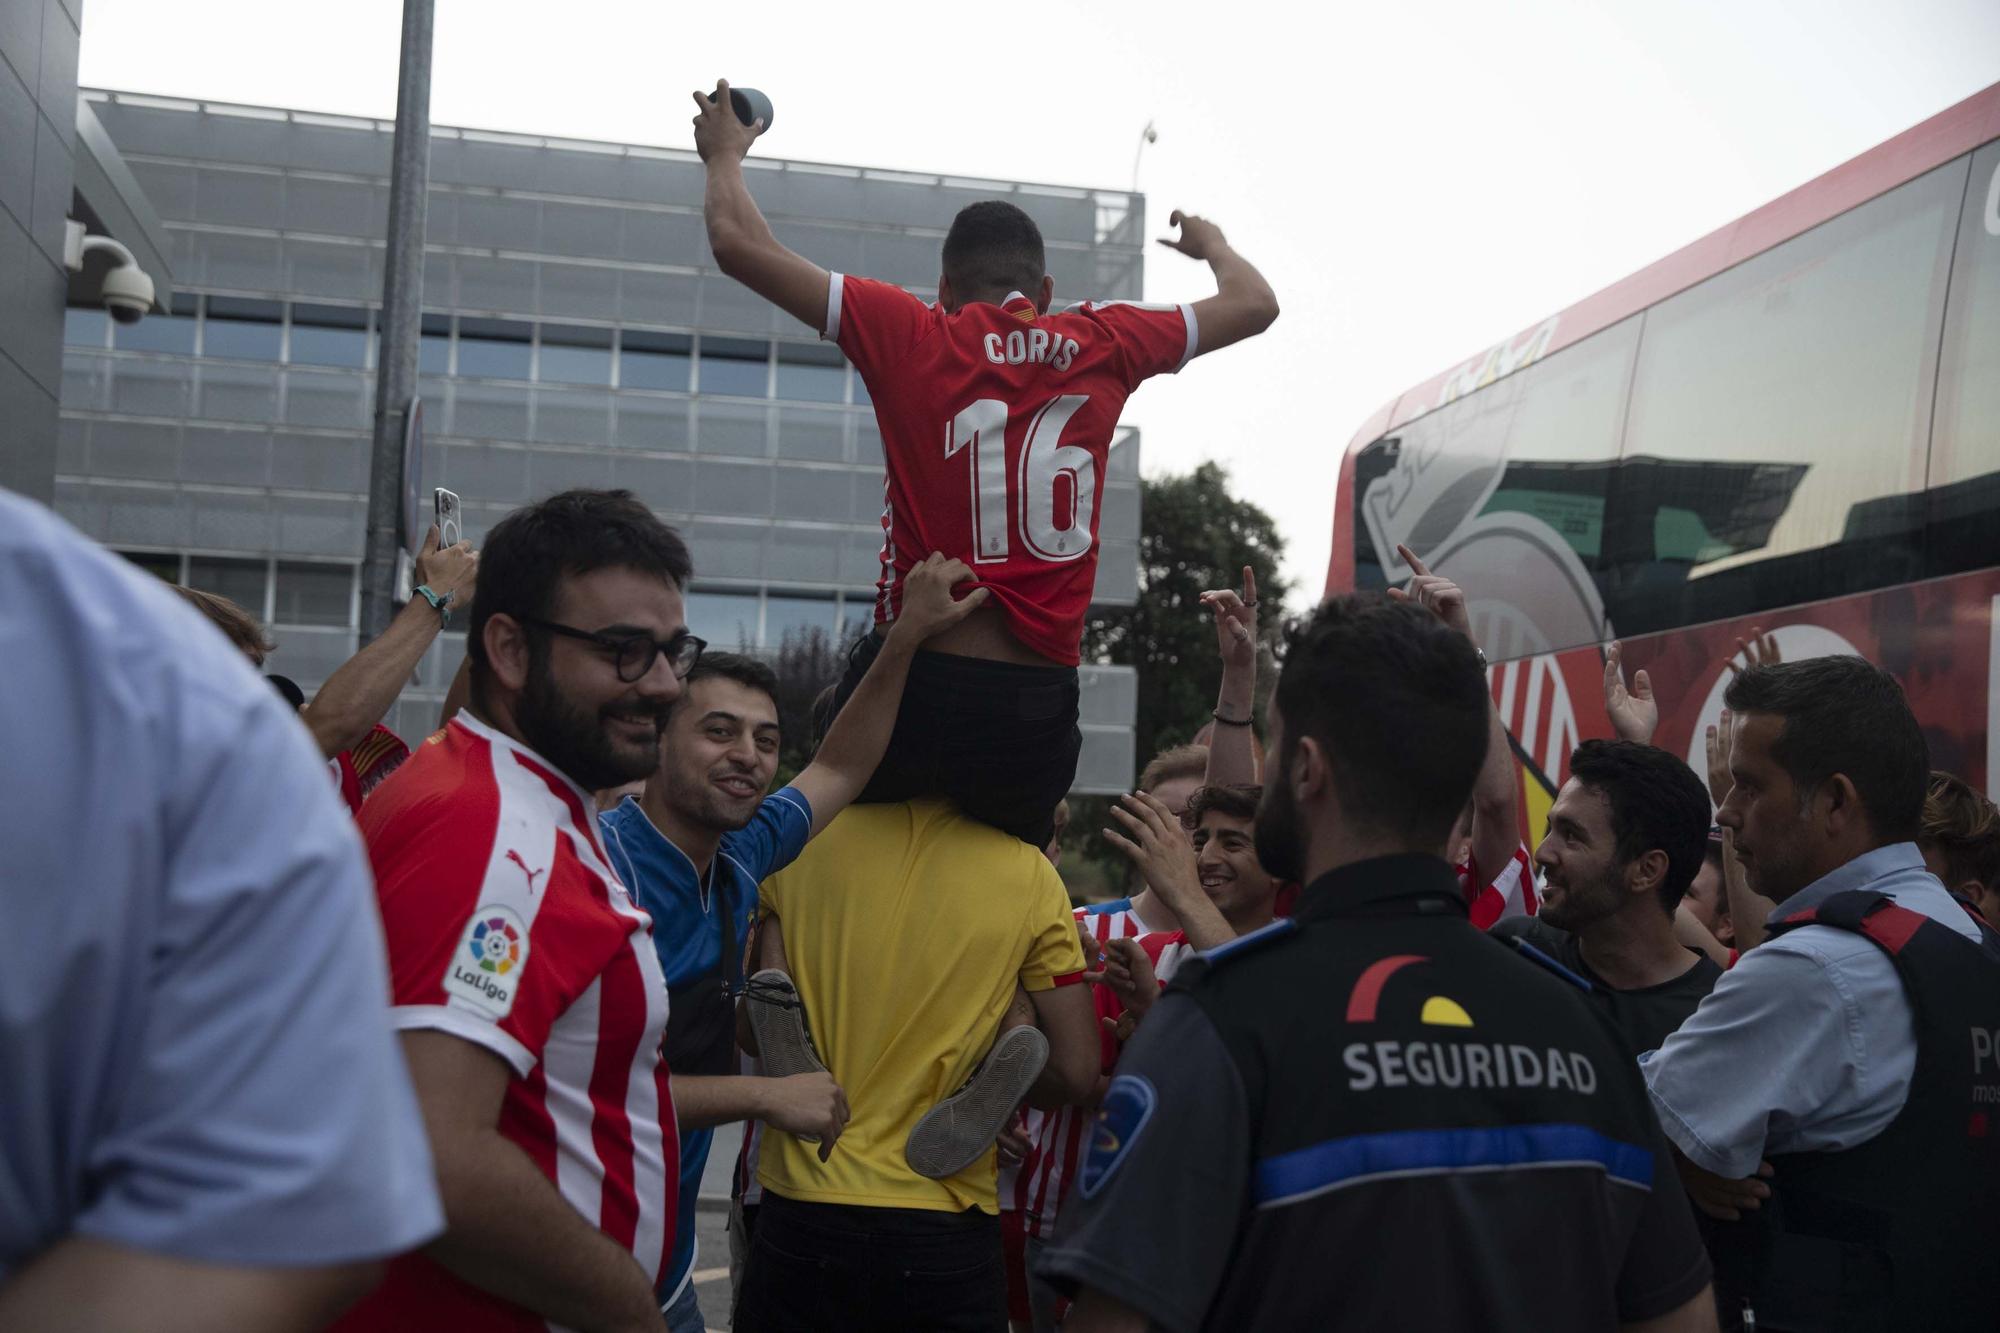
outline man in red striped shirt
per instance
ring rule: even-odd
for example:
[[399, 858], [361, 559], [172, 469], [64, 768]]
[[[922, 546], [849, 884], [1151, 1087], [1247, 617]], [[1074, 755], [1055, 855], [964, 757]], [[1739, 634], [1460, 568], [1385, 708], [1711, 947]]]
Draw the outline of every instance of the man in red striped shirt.
[[663, 722], [702, 646], [684, 627], [682, 587], [691, 569], [684, 544], [628, 492], [570, 491], [509, 515], [490, 533], [469, 636], [473, 704], [427, 741], [362, 807], [360, 822], [375, 871], [392, 977], [394, 1015], [431, 1140], [447, 1217], [447, 1233], [423, 1251], [392, 1262], [385, 1282], [338, 1326], [346, 1330], [663, 1330], [654, 1287], [672, 1243], [679, 1145], [667, 1066], [659, 1053], [668, 1001], [646, 914], [633, 903], [602, 855], [591, 792], [643, 777], [656, 767]]

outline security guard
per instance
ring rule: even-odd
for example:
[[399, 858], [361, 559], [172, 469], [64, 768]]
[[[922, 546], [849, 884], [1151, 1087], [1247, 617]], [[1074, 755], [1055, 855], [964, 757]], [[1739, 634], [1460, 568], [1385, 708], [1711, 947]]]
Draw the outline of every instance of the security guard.
[[1065, 1333], [1126, 1329], [1602, 1330], [1641, 1320], [1678, 1332], [1715, 1328], [1708, 1260], [1630, 1054], [1574, 984], [1471, 928], [1453, 870], [1439, 855], [1487, 751], [1490, 703], [1473, 645], [1421, 608], [1358, 596], [1326, 602], [1294, 636], [1268, 715], [1277, 763], [1257, 818], [1258, 853], [1266, 871], [1307, 883], [1295, 918], [1247, 935], [1186, 967], [1121, 1058], [1062, 1225], [1040, 1271], [1079, 1295]]

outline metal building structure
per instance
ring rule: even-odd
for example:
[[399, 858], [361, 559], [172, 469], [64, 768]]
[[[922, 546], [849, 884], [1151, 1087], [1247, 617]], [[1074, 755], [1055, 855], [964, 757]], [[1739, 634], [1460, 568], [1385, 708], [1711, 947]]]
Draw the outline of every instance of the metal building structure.
[[[836, 349], [711, 267], [700, 216], [703, 170], [692, 152], [437, 127], [433, 129], [420, 389], [425, 437], [422, 484], [458, 491], [474, 542], [504, 513], [530, 499], [576, 485], [630, 487], [686, 535], [696, 560], [689, 624], [718, 646], [774, 651], [789, 629], [821, 626], [842, 646], [870, 620], [883, 503], [881, 445], [864, 389]], [[271, 665], [311, 690], [356, 648], [370, 412], [392, 124], [383, 121], [88, 90], [82, 94], [163, 220], [176, 291], [172, 315], [114, 327], [96, 310], [72, 307], [65, 332], [56, 507], [88, 534], [171, 577], [232, 596], [270, 624], [280, 648]], [[751, 158], [753, 190], [785, 243], [831, 269], [883, 278], [933, 297], [943, 230], [964, 203], [998, 196], [1020, 204], [1043, 228], [1060, 299], [1138, 298], [1143, 274], [1141, 195]], [[1129, 668], [1085, 668], [1082, 791], [1122, 791], [1131, 784], [1135, 680]], [[1104, 478], [1099, 602], [1128, 605], [1136, 595], [1139, 439], [1124, 429]], [[447, 633], [387, 722], [408, 739], [430, 731], [463, 639]]]

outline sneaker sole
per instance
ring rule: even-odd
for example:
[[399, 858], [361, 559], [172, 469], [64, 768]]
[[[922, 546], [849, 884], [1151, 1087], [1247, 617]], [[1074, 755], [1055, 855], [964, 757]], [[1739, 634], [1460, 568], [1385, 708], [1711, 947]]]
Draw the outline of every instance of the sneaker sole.
[[[752, 995], [748, 1003], [750, 1021], [757, 1040], [764, 1072], [767, 1076], [781, 1077], [810, 1072], [828, 1072], [813, 1049], [805, 1024], [802, 1006], [794, 1008], [759, 1000]], [[757, 986], [780, 990], [798, 1000], [797, 989], [786, 973], [777, 969], [766, 969], [755, 974], [750, 980]]]
[[905, 1144], [905, 1161], [919, 1175], [936, 1180], [952, 1176], [981, 1159], [1045, 1066], [1050, 1051], [1044, 1034], [1032, 1027], [1015, 1027], [1001, 1036], [967, 1086], [926, 1113], [911, 1130]]

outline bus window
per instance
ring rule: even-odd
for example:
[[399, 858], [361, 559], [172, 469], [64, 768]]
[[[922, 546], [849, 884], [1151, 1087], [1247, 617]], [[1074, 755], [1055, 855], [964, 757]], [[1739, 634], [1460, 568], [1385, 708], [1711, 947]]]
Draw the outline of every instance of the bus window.
[[1920, 578], [1925, 445], [1953, 229], [1968, 166], [1961, 158], [1660, 303], [1646, 313], [1619, 476], [1612, 488], [1606, 526], [1616, 544], [1603, 558], [1608, 614], [1620, 634], [1642, 633]]
[[1363, 451], [1356, 461], [1356, 585], [1363, 588], [1406, 577], [1393, 555], [1396, 542], [1407, 542], [1439, 571], [1466, 582], [1483, 643], [1495, 658], [1567, 648], [1602, 637], [1605, 616], [1596, 578], [1607, 537], [1605, 516], [1640, 326], [1633, 318], [1430, 413]]
[[1936, 576], [1992, 565], [2000, 548], [2000, 142], [1975, 153], [1955, 250], [1928, 472], [1930, 547], [1926, 573]]

